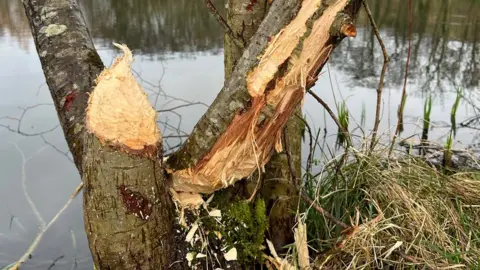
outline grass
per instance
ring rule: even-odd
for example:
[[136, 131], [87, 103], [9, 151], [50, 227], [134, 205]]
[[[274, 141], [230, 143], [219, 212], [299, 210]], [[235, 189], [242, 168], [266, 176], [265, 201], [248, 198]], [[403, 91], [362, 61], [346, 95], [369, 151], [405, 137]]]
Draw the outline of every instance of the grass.
[[461, 92], [464, 92], [460, 89], [461, 90], [457, 90], [457, 93], [456, 98], [451, 110], [451, 127], [453, 132], [453, 136], [455, 137], [457, 129], [455, 128], [457, 127], [456, 122], [456, 115], [463, 93]]
[[[346, 104], [344, 100], [343, 102], [339, 103], [338, 108], [338, 116], [339, 122], [343, 129], [344, 130], [348, 130], [349, 124], [349, 112]], [[344, 134], [339, 126], [337, 138], [337, 146], [339, 146], [344, 145], [346, 140], [346, 136], [350, 136], [348, 134]]]
[[449, 267], [457, 268], [480, 269], [478, 263], [480, 259], [480, 173], [464, 172], [445, 174], [420, 159], [410, 156], [394, 161], [386, 161], [384, 153], [375, 153], [367, 156], [355, 151], [356, 158], [351, 160], [341, 168], [341, 172], [337, 173], [336, 168], [327, 168], [319, 178], [309, 180], [317, 184], [311, 185], [308, 193], [315, 194], [319, 205], [338, 219], [352, 226], [346, 230], [337, 226], [332, 222], [305, 205], [309, 244], [317, 260], [314, 264], [331, 269], [369, 269], [374, 268], [395, 269], [416, 268], [421, 269]]
[[430, 121], [432, 105], [432, 96], [430, 95], [425, 101], [424, 105], [423, 118], [422, 141], [423, 140], [425, 141], [428, 140], [428, 136], [430, 125]]

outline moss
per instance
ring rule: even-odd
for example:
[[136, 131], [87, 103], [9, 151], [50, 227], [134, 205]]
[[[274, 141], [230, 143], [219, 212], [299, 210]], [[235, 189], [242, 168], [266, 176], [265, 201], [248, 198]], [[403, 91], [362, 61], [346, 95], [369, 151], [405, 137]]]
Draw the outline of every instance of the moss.
[[263, 199], [257, 199], [254, 205], [242, 200], [234, 203], [226, 213], [225, 222], [227, 233], [227, 244], [233, 245], [237, 248], [241, 264], [261, 261], [262, 257], [263, 244], [268, 224], [266, 213], [266, 207]]
[[219, 244], [213, 244], [225, 251], [233, 247], [237, 248], [238, 258], [238, 262], [244, 267], [250, 266], [256, 263], [261, 263], [264, 246], [265, 234], [268, 228], [268, 219], [266, 215], [266, 205], [263, 199], [258, 199], [253, 203], [249, 203], [237, 195], [239, 194], [232, 195], [229, 193], [220, 191], [215, 194], [215, 198], [211, 205], [213, 207], [222, 210], [222, 217], [220, 222], [214, 218], [209, 216], [206, 210], [202, 210], [201, 217], [202, 228], [209, 232], [209, 242], [219, 242], [215, 232], [220, 232], [222, 238]]

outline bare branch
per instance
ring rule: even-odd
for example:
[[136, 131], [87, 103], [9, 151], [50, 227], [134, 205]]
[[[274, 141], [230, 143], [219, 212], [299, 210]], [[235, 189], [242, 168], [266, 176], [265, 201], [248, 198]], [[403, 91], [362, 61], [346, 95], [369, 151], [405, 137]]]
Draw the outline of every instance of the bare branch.
[[170, 112], [177, 109], [190, 106], [197, 105], [206, 105], [202, 102], [193, 102], [191, 103], [180, 105], [166, 109], [162, 109], [156, 111], [158, 112]]
[[346, 140], [348, 146], [351, 146], [352, 144], [350, 136], [348, 130], [346, 130], [344, 126], [342, 126], [339, 120], [327, 103], [314, 92], [311, 90], [307, 90], [308, 93], [313, 97], [314, 97], [317, 102], [320, 103], [329, 114], [336, 124], [340, 130], [345, 136], [347, 138], [347, 142]]
[[205, 3], [210, 12], [216, 19], [219, 23], [225, 30], [227, 34], [231, 37], [233, 41], [240, 49], [244, 49], [246, 45], [244, 41], [238, 36], [236, 35], [224, 19], [219, 13], [218, 11], [210, 0], [204, 0]]
[[381, 102], [382, 98], [382, 93], [385, 75], [387, 67], [389, 61], [389, 57], [387, 53], [386, 48], [382, 39], [368, 4], [366, 0], [362, 0], [365, 9], [376, 37], [381, 47], [384, 59], [379, 83], [377, 90], [377, 97], [376, 110], [374, 126], [372, 134], [372, 138], [370, 146], [370, 152], [373, 151], [376, 144], [376, 138], [380, 121]]
[[81, 191], [83, 187], [83, 183], [84, 182], [80, 183], [72, 194], [69, 199], [64, 205], [55, 215], [52, 219], [46, 226], [42, 227], [40, 231], [30, 246], [27, 250], [16, 263], [12, 266], [11, 270], [19, 270], [21, 265], [26, 261], [36, 248], [37, 247], [46, 231], [56, 222], [59, 217], [68, 207], [73, 201], [80, 191]]
[[6, 128], [8, 130], [12, 132], [20, 134], [20, 135], [28, 137], [39, 136], [46, 134], [54, 130], [59, 126], [58, 124], [51, 128], [47, 130], [40, 132], [30, 133], [26, 132], [21, 129], [23, 119], [29, 110], [42, 106], [52, 106], [53, 104], [42, 103], [22, 108], [22, 112], [19, 118], [8, 116], [0, 117], [0, 121], [3, 120], [8, 120], [17, 122], [17, 123], [16, 127], [11, 127], [10, 125], [4, 124], [0, 124], [0, 127]]

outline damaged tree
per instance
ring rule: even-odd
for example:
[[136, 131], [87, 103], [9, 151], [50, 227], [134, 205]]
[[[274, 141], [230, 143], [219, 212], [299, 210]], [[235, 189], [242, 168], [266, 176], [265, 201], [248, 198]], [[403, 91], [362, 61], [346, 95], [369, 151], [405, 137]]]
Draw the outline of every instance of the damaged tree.
[[[102, 71], [104, 67], [93, 45], [78, 6], [72, 0], [23, 0], [39, 56], [67, 141], [85, 185], [84, 190], [85, 227], [96, 269], [149, 269], [168, 268], [176, 261], [173, 229], [175, 208], [168, 190], [177, 195], [210, 194], [262, 170], [274, 152], [283, 150], [282, 132], [288, 120], [303, 100], [306, 90], [314, 84], [319, 73], [335, 46], [346, 36], [355, 36], [354, 21], [362, 0], [275, 0], [236, 64], [224, 86], [206, 113], [200, 120], [185, 144], [164, 163], [162, 157], [161, 135], [156, 124], [156, 115], [142, 90], [130, 74], [131, 53], [126, 46], [118, 45], [125, 53], [111, 68]], [[246, 1], [246, 5], [255, 5], [258, 1]]]

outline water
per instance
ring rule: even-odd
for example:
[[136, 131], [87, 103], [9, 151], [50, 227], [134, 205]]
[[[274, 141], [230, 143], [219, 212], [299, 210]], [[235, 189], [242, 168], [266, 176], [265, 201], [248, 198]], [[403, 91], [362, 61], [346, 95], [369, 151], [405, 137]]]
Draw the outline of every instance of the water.
[[[80, 178], [73, 164], [60, 128], [39, 136], [26, 136], [54, 129], [58, 123], [20, 0], [0, 0], [0, 141], [0, 264], [0, 268], [18, 259], [30, 245], [39, 229], [39, 223], [26, 198], [22, 184], [44, 220], [48, 222], [63, 205], [80, 182]], [[79, 0], [102, 59], [108, 65], [118, 53], [111, 45], [112, 41], [126, 43], [135, 53], [134, 69], [157, 109], [165, 111], [194, 101], [191, 105], [160, 113], [159, 121], [165, 140], [167, 152], [175, 150], [188, 134], [223, 85], [222, 30], [206, 11], [202, 1], [180, 0]], [[457, 123], [477, 114], [480, 68], [480, 2], [472, 0], [450, 1], [444, 0], [420, 1], [413, 1], [413, 29], [412, 52], [407, 90], [409, 94], [405, 111], [405, 130], [401, 137], [418, 139], [420, 134], [424, 100], [431, 94], [433, 99], [431, 139], [443, 143], [449, 130], [450, 109], [455, 99], [456, 89], [462, 88], [467, 99], [461, 102]], [[358, 37], [344, 41], [331, 57], [328, 67], [313, 89], [335, 110], [335, 103], [345, 100], [350, 112], [351, 128], [357, 134], [361, 134], [359, 127], [363, 108], [366, 112], [365, 131], [369, 132], [373, 125], [377, 86], [383, 58], [365, 15], [361, 14], [358, 24]], [[408, 43], [408, 13], [406, 0], [371, 0], [370, 4], [391, 59], [387, 73], [380, 130], [386, 142], [391, 135], [396, 121], [396, 113], [401, 94]], [[58, 259], [52, 269], [93, 269], [83, 225], [80, 195], [50, 229], [23, 269], [48, 269]], [[313, 129], [326, 129], [326, 144], [333, 148], [337, 129], [333, 122], [315, 100], [307, 96], [304, 105], [304, 112]], [[455, 146], [463, 147], [478, 143], [477, 129], [472, 128], [459, 128]], [[22, 117], [20, 129], [23, 134], [16, 133], [18, 117]], [[24, 108], [35, 104], [22, 116]], [[219, 8], [223, 1], [215, 1]]]

